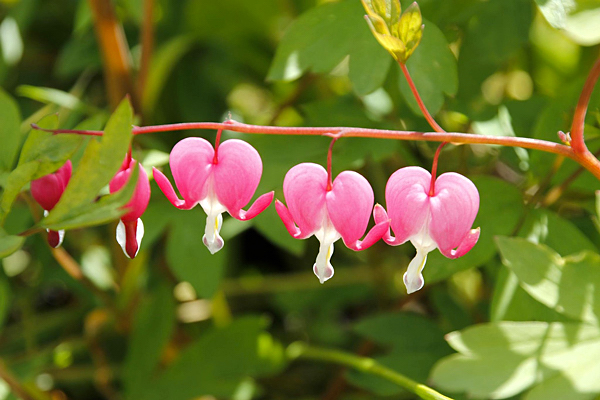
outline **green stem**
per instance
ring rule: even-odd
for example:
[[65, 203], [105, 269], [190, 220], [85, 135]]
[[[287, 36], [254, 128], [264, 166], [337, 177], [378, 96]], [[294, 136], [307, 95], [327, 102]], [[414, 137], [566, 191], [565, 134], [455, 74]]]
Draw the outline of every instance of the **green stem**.
[[380, 364], [371, 358], [358, 356], [336, 350], [313, 347], [301, 342], [296, 342], [289, 345], [286, 351], [287, 356], [292, 360], [301, 359], [329, 362], [353, 368], [359, 371], [381, 377], [415, 394], [425, 400], [453, 400], [441, 394], [428, 386], [419, 383], [403, 375]]

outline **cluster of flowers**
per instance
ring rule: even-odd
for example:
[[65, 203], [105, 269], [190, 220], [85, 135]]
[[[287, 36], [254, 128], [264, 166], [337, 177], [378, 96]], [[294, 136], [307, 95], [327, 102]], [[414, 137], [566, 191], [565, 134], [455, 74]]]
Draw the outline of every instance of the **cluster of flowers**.
[[[356, 251], [368, 248], [380, 239], [393, 246], [410, 241], [416, 249], [416, 256], [410, 263], [403, 278], [409, 294], [423, 288], [422, 272], [428, 253], [436, 248], [447, 258], [457, 258], [467, 253], [479, 239], [479, 228], [471, 229], [479, 207], [479, 195], [474, 183], [458, 173], [445, 173], [437, 178], [421, 167], [406, 167], [395, 172], [387, 183], [385, 195], [388, 211], [378, 204], [374, 206], [374, 194], [369, 182], [361, 175], [352, 171], [344, 171], [333, 180], [324, 167], [313, 163], [302, 163], [289, 170], [284, 178], [283, 191], [287, 206], [276, 199], [276, 210], [288, 231], [294, 238], [303, 239], [315, 235], [321, 244], [313, 269], [322, 284], [335, 274], [330, 262], [334, 247], [334, 242], [341, 238], [346, 246]], [[249, 220], [263, 211], [272, 203], [274, 192], [261, 195], [247, 211], [243, 210], [254, 195], [262, 174], [262, 161], [257, 151], [246, 142], [234, 138], [214, 147], [206, 140], [194, 137], [184, 139], [175, 145], [170, 155], [170, 167], [177, 188], [183, 199], [179, 198], [167, 177], [155, 168], [152, 173], [159, 187], [171, 203], [179, 209], [189, 210], [199, 204], [208, 216], [202, 241], [213, 255], [223, 247], [224, 242], [219, 234], [222, 224], [222, 214], [226, 211], [237, 220]], [[150, 194], [148, 178], [140, 164], [137, 187], [117, 228], [117, 240], [128, 257], [133, 258], [137, 254], [144, 230], [140, 217], [148, 205]], [[32, 182], [31, 189], [33, 197], [48, 213], [57, 203], [69, 180], [71, 173], [71, 162], [67, 163], [55, 173]], [[111, 193], [120, 189], [127, 181], [137, 161], [128, 156], [109, 186]], [[53, 246], [60, 246], [64, 233], [49, 232], [49, 243]], [[375, 224], [361, 241], [373, 212]], [[391, 237], [390, 228], [396, 235]]]

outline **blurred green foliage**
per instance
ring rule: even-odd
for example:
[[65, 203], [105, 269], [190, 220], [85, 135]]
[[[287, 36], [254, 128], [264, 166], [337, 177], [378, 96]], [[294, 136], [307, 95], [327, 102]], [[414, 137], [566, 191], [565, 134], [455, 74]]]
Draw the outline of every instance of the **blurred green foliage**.
[[[440, 156], [439, 173], [456, 170], [472, 179], [482, 195], [476, 226], [482, 227], [479, 242], [467, 256], [453, 261], [431, 252], [425, 270], [426, 288], [407, 297], [401, 278], [415, 251], [409, 244], [393, 248], [380, 243], [358, 254], [339, 245], [332, 260], [337, 274], [323, 286], [312, 273], [317, 241], [291, 239], [272, 207], [253, 220], [242, 222], [226, 217], [223, 226], [224, 249], [212, 257], [202, 244], [205, 216], [199, 208], [183, 212], [171, 206], [153, 182], [151, 203], [143, 217], [146, 232], [138, 257], [126, 260], [115, 240], [116, 221], [133, 190], [132, 184], [110, 196], [106, 187], [130, 147], [146, 169], [156, 166], [168, 174], [167, 153], [180, 138], [197, 134], [214, 142], [214, 131], [177, 132], [132, 136], [130, 126], [232, 118], [245, 123], [287, 126], [349, 126], [430, 132], [395, 61], [370, 33], [360, 0], [229, 0], [220, 2], [189, 0], [0, 0], [0, 221], [0, 399], [234, 399], [409, 399], [415, 396], [379, 377], [313, 362], [286, 360], [285, 345], [298, 340], [360, 354], [456, 398], [593, 399], [600, 394], [598, 303], [600, 238], [596, 195], [600, 182], [573, 161], [537, 151], [476, 145], [446, 146]], [[568, 131], [582, 85], [599, 52], [600, 3], [594, 0], [421, 0], [423, 39], [406, 64], [427, 107], [447, 131], [528, 137], [558, 142], [557, 131]], [[361, 172], [372, 184], [377, 202], [384, 204], [385, 181], [398, 168], [412, 164], [430, 169], [435, 143], [344, 138], [333, 149], [333, 174], [349, 169]], [[258, 150], [265, 166], [257, 195], [273, 189], [280, 200], [286, 170], [303, 161], [325, 164], [329, 139], [320, 137], [248, 135], [224, 131], [224, 138], [243, 138]], [[114, 110], [108, 103], [107, 84], [110, 77], [95, 30], [98, 21], [89, 5], [102, 3], [113, 9], [124, 35], [133, 88], [145, 67], [148, 73], [144, 84]], [[58, 206], [46, 218], [28, 193], [28, 182], [58, 169], [69, 158], [75, 166], [72, 182]], [[595, 90], [587, 113], [586, 140], [591, 151], [600, 149], [600, 89]], [[46, 128], [106, 129], [103, 139], [30, 130], [31, 122]], [[48, 249], [44, 229], [68, 228], [62, 252]], [[153, 27], [153, 52], [145, 65], [142, 30]], [[80, 265], [80, 277], [67, 266]], [[143, 10], [152, 4], [151, 21]]]

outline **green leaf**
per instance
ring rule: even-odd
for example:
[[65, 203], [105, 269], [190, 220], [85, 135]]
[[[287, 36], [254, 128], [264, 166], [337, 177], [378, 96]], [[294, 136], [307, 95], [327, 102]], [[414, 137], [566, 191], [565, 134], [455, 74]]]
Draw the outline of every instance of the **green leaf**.
[[595, 296], [595, 288], [600, 286], [600, 255], [588, 252], [579, 253], [563, 258], [557, 253], [546, 246], [535, 244], [521, 238], [514, 238], [498, 237], [497, 243], [505, 266], [515, 273], [522, 287], [535, 299], [554, 310], [568, 317], [596, 324], [599, 318], [597, 311], [600, 306], [600, 296]]
[[18, 236], [14, 235], [9, 235], [0, 227], [0, 259], [6, 257], [10, 255], [22, 247], [22, 246], [25, 241], [25, 237]]
[[9, 171], [13, 168], [14, 163], [19, 146], [21, 142], [20, 126], [21, 122], [21, 115], [17, 104], [13, 98], [0, 88], [0, 130], [2, 133], [2, 146], [0, 146], [0, 168]]
[[[451, 51], [444, 35], [436, 25], [429, 21], [425, 21], [425, 33], [418, 50], [410, 58], [406, 63], [408, 69], [419, 93], [429, 112], [434, 115], [438, 112], [444, 103], [444, 95], [453, 96], [458, 90], [457, 60]], [[405, 78], [402, 75], [399, 79], [400, 91], [413, 112], [418, 115], [422, 114]]]
[[598, 327], [573, 323], [517, 322], [503, 322], [477, 325], [458, 332], [454, 332], [446, 336], [448, 343], [460, 353], [443, 358], [434, 368], [430, 379], [443, 390], [458, 392], [466, 392], [469, 397], [492, 399], [508, 398], [533, 387], [522, 399], [529, 400], [559, 399], [580, 400], [592, 400], [600, 391], [600, 365], [597, 361], [600, 356], [600, 332]]
[[542, 14], [550, 24], [552, 26], [556, 28], [562, 29], [566, 28], [566, 22], [568, 13], [575, 7], [575, 0], [535, 0], [536, 3]]
[[216, 293], [223, 276], [230, 245], [225, 237], [225, 247], [212, 256], [202, 242], [206, 220], [206, 216], [201, 210], [195, 209], [189, 211], [177, 210], [170, 210], [172, 216], [170, 220], [171, 224], [166, 246], [166, 255], [169, 266], [179, 280], [189, 282], [194, 288], [198, 296], [202, 298], [212, 298]]
[[309, 70], [316, 73], [328, 73], [343, 61], [345, 57], [350, 56], [350, 78], [355, 85], [356, 92], [361, 95], [367, 94], [377, 89], [383, 84], [392, 60], [385, 50], [374, 39], [362, 17], [364, 13], [358, 1], [345, 0], [322, 5], [312, 9], [301, 16], [289, 27], [279, 45], [266, 79], [273, 80], [294, 80]]
[[[354, 328], [355, 332], [387, 348], [391, 346], [391, 351], [387, 355], [375, 358], [377, 362], [411, 378], [422, 382], [426, 381], [430, 370], [438, 359], [450, 353], [450, 349], [444, 340], [444, 334], [436, 324], [418, 315], [405, 313], [383, 314], [361, 320]], [[351, 371], [348, 375], [350, 382], [382, 396], [391, 396], [404, 391], [396, 385], [376, 376], [361, 373], [357, 371]]]
[[43, 228], [57, 231], [104, 224], [117, 219], [128, 211], [122, 208], [127, 204], [132, 197], [137, 185], [139, 173], [137, 164], [133, 170], [127, 183], [119, 191], [103, 197], [99, 200], [95, 202], [82, 204], [74, 207], [60, 217], [60, 219], [54, 219], [50, 224], [46, 217], [37, 224]]
[[480, 208], [473, 226], [482, 228], [478, 242], [469, 253], [462, 257], [453, 260], [445, 258], [437, 250], [429, 253], [427, 262], [424, 272], [425, 282], [430, 283], [442, 280], [459, 271], [485, 264], [496, 254], [497, 250], [493, 238], [498, 235], [511, 235], [524, 212], [522, 196], [518, 189], [512, 185], [499, 179], [490, 177], [474, 177], [473, 180], [480, 194]]
[[45, 226], [51, 226], [61, 223], [66, 219], [73, 216], [73, 210], [84, 207], [93, 202], [101, 189], [112, 179], [119, 169], [128, 150], [132, 135], [132, 110], [128, 99], [124, 99], [117, 108], [107, 123], [104, 133], [100, 140], [94, 139], [90, 140], [82, 158], [74, 171], [73, 175], [60, 200], [55, 207], [41, 223]]
[[585, 46], [591, 46], [600, 43], [600, 32], [598, 28], [600, 21], [600, 5], [597, 1], [591, 0], [579, 0], [576, 7], [567, 16], [565, 30], [567, 36], [579, 44]]
[[265, 340], [265, 333], [266, 322], [264, 318], [256, 317], [243, 317], [220, 329], [213, 328], [184, 350], [179, 358], [165, 372], [156, 382], [147, 382], [147, 390], [144, 396], [139, 397], [150, 400], [186, 400], [204, 395], [211, 395], [219, 397], [230, 397], [243, 379], [250, 375], [262, 375], [266, 372], [273, 372], [276, 370], [267, 366], [276, 365], [278, 370], [284, 364], [282, 348], [273, 341]]
[[165, 284], [160, 284], [147, 298], [143, 299], [137, 310], [135, 317], [123, 370], [123, 377], [128, 399], [139, 399], [151, 380], [165, 346], [170, 338], [176, 323], [176, 309], [171, 288]]
[[17, 88], [17, 94], [21, 96], [47, 104], [52, 104], [72, 110], [82, 111], [91, 114], [97, 113], [99, 110], [82, 102], [78, 97], [68, 92], [52, 88], [42, 87], [27, 85], [22, 85]]
[[[50, 133], [37, 130], [32, 130], [24, 144], [22, 149], [17, 168], [11, 172], [7, 179], [3, 194], [0, 200], [0, 224], [2, 224], [10, 210], [14, 201], [23, 187], [32, 180], [36, 179], [53, 172], [60, 168], [75, 151], [81, 142], [81, 138], [78, 137], [54, 135]], [[49, 129], [53, 129], [57, 127], [58, 121], [56, 114], [43, 118], [39, 123], [40, 127]]]

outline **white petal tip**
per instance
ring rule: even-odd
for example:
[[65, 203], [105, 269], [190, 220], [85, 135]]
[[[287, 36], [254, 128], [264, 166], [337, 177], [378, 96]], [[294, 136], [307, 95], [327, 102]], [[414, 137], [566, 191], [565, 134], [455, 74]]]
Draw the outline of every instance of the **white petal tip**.
[[216, 253], [223, 248], [224, 244], [224, 243], [223, 239], [217, 236], [214, 240], [210, 241], [206, 238], [205, 234], [202, 239], [203, 242], [211, 254], [215, 254]]
[[410, 294], [415, 292], [423, 288], [424, 284], [424, 280], [422, 275], [420, 273], [416, 276], [410, 276], [409, 277], [408, 272], [404, 274], [403, 280], [407, 290], [407, 293]]
[[328, 266], [321, 271], [318, 270], [316, 262], [313, 266], [313, 271], [318, 278], [321, 284], [328, 280], [334, 275], [334, 271], [333, 267], [329, 266]]

